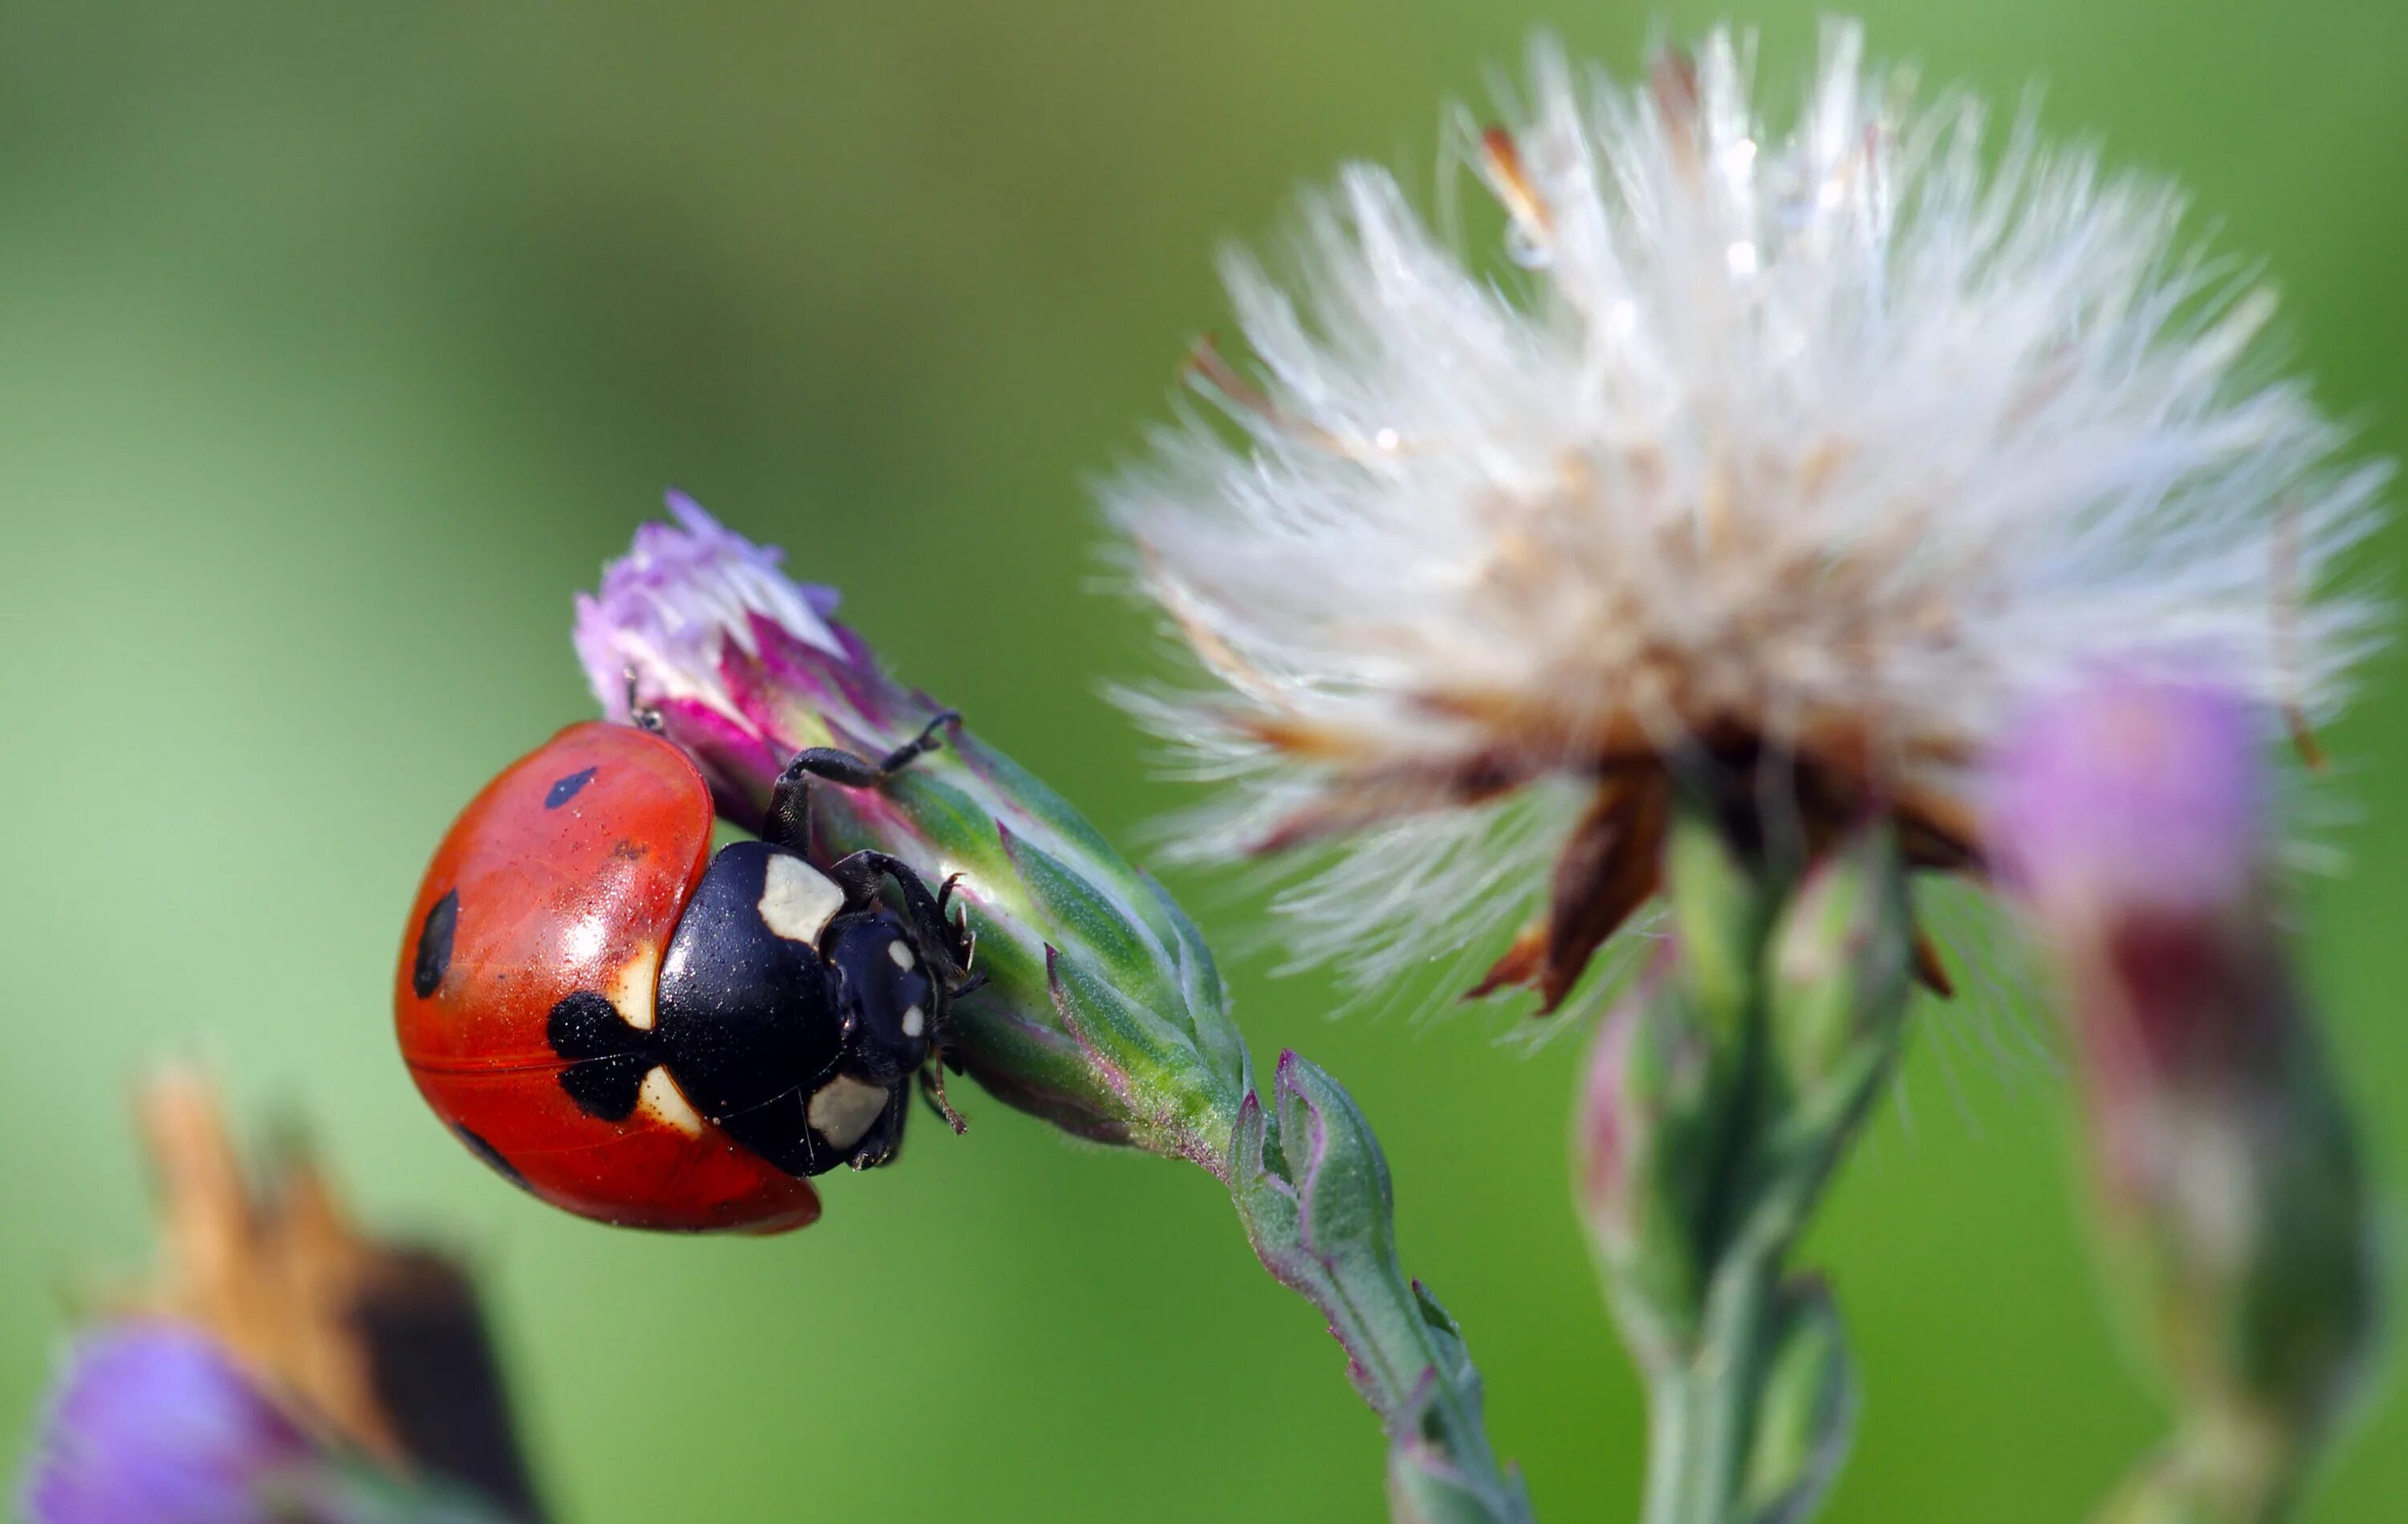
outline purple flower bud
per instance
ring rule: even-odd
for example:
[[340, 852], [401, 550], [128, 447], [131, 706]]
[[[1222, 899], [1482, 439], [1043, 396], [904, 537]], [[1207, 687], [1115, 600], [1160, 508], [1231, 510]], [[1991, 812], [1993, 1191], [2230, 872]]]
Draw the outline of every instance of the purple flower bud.
[[2269, 795], [2258, 758], [2260, 736], [2246, 709], [2228, 695], [2204, 688], [2112, 677], [2038, 706], [2014, 732], [1994, 768], [1988, 835], [2001, 882], [2025, 906], [2065, 986], [2113, 1191], [2147, 1190], [2146, 1175], [2180, 1167], [2151, 1139], [2150, 1108], [2203, 1090], [2255, 1087], [2285, 1046], [2297, 1018], [2268, 893]]
[[908, 862], [932, 884], [950, 880], [976, 934], [980, 987], [953, 1007], [947, 1048], [995, 1096], [1080, 1135], [1192, 1159], [1220, 1174], [1249, 1073], [1209, 951], [1178, 906], [1059, 797], [931, 701], [887, 677], [867, 643], [834, 619], [835, 592], [787, 579], [780, 554], [726, 530], [683, 495], [668, 497], [676, 523], [643, 525], [629, 554], [607, 568], [599, 592], [578, 600], [575, 644], [604, 712], [626, 718], [631, 694], [706, 771], [722, 815], [748, 830], [761, 826], [779, 776], [799, 749], [835, 746], [875, 760], [926, 731], [937, 748], [872, 787], [814, 789], [814, 844], [831, 856], [872, 847]]
[[[2057, 976], [2081, 1072], [2103, 1220], [2152, 1346], [2179, 1386], [2189, 1423], [2268, 1436], [2259, 1449], [2293, 1466], [2350, 1389], [2373, 1321], [2367, 1201], [2353, 1131], [2290, 967], [2273, 909], [2270, 790], [2259, 758], [2263, 734], [2244, 705], [2211, 689], [2114, 676], [2035, 708], [1996, 759], [1986, 834], [2000, 882], [2023, 905]], [[2271, 1464], [2248, 1479], [2252, 1488], [2277, 1488], [2288, 1474]]]
[[22, 1504], [34, 1524], [266, 1524], [275, 1517], [273, 1498], [309, 1468], [314, 1451], [302, 1431], [257, 1389], [214, 1342], [195, 1331], [165, 1322], [136, 1322], [100, 1330], [78, 1341], [43, 1427]]

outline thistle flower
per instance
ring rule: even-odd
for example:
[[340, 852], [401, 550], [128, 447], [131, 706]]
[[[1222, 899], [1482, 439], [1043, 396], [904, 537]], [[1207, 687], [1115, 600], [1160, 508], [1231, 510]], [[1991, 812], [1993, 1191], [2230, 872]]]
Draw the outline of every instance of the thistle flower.
[[2185, 1409], [2185, 1437], [2135, 1482], [2116, 1518], [2264, 1519], [2273, 1514], [2357, 1382], [2375, 1320], [2369, 1204], [2353, 1131], [2279, 937], [2270, 863], [2274, 834], [2258, 755], [2264, 726], [2233, 696], [2206, 689], [2110, 677], [2035, 707], [1999, 760], [1990, 809], [2005, 881], [2027, 908], [2060, 976], [2084, 1086], [2100, 1216], [2141, 1321], [2144, 1344], [2172, 1375]]
[[1258, 381], [1206, 349], [1193, 369], [1222, 406], [1158, 435], [1154, 460], [1108, 491], [1144, 581], [1216, 683], [1139, 705], [1209, 773], [1248, 780], [1190, 839], [1207, 855], [1350, 840], [1282, 906], [1301, 953], [1343, 955], [1369, 980], [1425, 952], [1434, 919], [1460, 925], [1475, 944], [1523, 922], [1476, 991], [1526, 986], [1554, 1009], [1609, 936], [1659, 889], [1670, 788], [1712, 775], [1756, 832], [1818, 847], [1869, 807], [1888, 815], [1911, 866], [1962, 871], [1988, 857], [1969, 770], [2028, 698], [2104, 662], [2173, 677], [2204, 673], [2304, 724], [2330, 709], [2367, 625], [2361, 604], [2315, 597], [2336, 552], [2366, 528], [2385, 468], [2333, 465], [2339, 435], [2296, 383], [2249, 380], [2272, 296], [2179, 246], [2179, 197], [2014, 127], [1993, 153], [1980, 106], [1954, 95], [1919, 102], [1901, 75], [1865, 67], [1857, 28], [1835, 24], [1795, 122], [1778, 128], [1751, 99], [1751, 44], [1719, 30], [1636, 85], [1578, 72], [1549, 46], [1535, 50], [1526, 109], [1462, 143], [1501, 207], [1523, 277], [1499, 282], [1432, 234], [1390, 175], [1360, 165], [1303, 208], [1301, 301], [1240, 254], [1226, 276]]
[[645, 525], [629, 556], [607, 569], [599, 594], [579, 599], [576, 645], [606, 713], [647, 706], [704, 767], [728, 819], [757, 826], [785, 761], [803, 747], [837, 745], [877, 757], [924, 733], [941, 744], [872, 788], [813, 790], [813, 843], [831, 854], [875, 847], [954, 884], [978, 942], [974, 968], [987, 981], [952, 1007], [948, 1049], [991, 1094], [1081, 1136], [1190, 1160], [1222, 1180], [1265, 1268], [1319, 1308], [1349, 1357], [1351, 1376], [1390, 1432], [1393, 1484], [1426, 1517], [1526, 1524], [1529, 1509], [1517, 1479], [1499, 1468], [1483, 1431], [1480, 1386], [1456, 1327], [1398, 1265], [1388, 1169], [1368, 1122], [1338, 1082], [1295, 1054], [1282, 1054], [1266, 1104], [1209, 950], [1177, 904], [1046, 786], [978, 741], [955, 715], [886, 677], [866, 642], [834, 620], [835, 594], [785, 579], [779, 552], [729, 533], [682, 495], [669, 496], [676, 525]]

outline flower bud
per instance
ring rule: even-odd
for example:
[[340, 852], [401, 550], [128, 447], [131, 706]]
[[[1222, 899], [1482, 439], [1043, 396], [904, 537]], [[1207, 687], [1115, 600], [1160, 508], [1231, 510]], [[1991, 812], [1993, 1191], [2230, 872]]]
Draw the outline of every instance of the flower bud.
[[1815, 864], [1784, 911], [1772, 939], [1767, 989], [1769, 1047], [1773, 1073], [1795, 1104], [1819, 1110], [1860, 1101], [1870, 1092], [1866, 1081], [1887, 1069], [1910, 990], [1914, 931], [1905, 881], [1892, 832], [1878, 823], [1845, 840]]
[[932, 883], [957, 876], [986, 983], [954, 1005], [947, 1052], [996, 1097], [1082, 1136], [1192, 1159], [1226, 1175], [1227, 1142], [1251, 1075], [1211, 954], [1179, 907], [1052, 790], [983, 744], [929, 697], [892, 682], [860, 636], [833, 619], [838, 595], [785, 577], [779, 552], [730, 533], [682, 495], [669, 496], [674, 523], [643, 525], [629, 554], [608, 568], [597, 594], [579, 599], [575, 642], [597, 699], [614, 718], [645, 706], [706, 771], [724, 816], [747, 829], [760, 826], [781, 771], [803, 748], [837, 746], [876, 760], [936, 724], [937, 748], [871, 789], [814, 786], [814, 841], [831, 856], [872, 847], [909, 862]]
[[1750, 1232], [1784, 1241], [1798, 1232], [1899, 1054], [1912, 980], [1914, 929], [1903, 870], [1891, 829], [1877, 820], [1837, 845], [1814, 864], [1783, 910], [1767, 951], [1763, 1124], [1755, 1147]]
[[1833, 847], [1784, 899], [1769, 888], [1778, 877], [1742, 862], [1709, 817], [1691, 813], [1676, 822], [1671, 839], [1673, 935], [1663, 941], [1625, 1001], [1600, 1025], [1575, 1124], [1576, 1175], [1592, 1245], [1627, 1335], [1647, 1364], [1669, 1364], [1696, 1339], [1713, 1269], [1740, 1237], [1770, 1253], [1793, 1237], [1897, 1055], [1909, 985], [1912, 932], [1901, 867], [1891, 832], [1877, 823]]
[[1721, 1138], [1711, 1099], [1717, 1091], [1713, 1046], [1679, 977], [1684, 947], [1670, 939], [1660, 946], [1624, 1001], [1601, 1023], [1592, 1048], [1575, 1123], [1575, 1173], [1582, 1212], [1600, 1273], [1612, 1293], [1612, 1303], [1642, 1365], [1668, 1365], [1696, 1334], [1709, 1266], [1700, 1229]]
[[[2274, 1487], [2351, 1390], [2374, 1318], [2367, 1194], [2353, 1132], [2277, 932], [2270, 864], [2273, 837], [2257, 727], [2243, 706], [2212, 690], [2122, 677], [2097, 681], [2029, 714], [1995, 764], [1988, 838], [2002, 879], [2024, 905], [2058, 976], [2080, 1066], [2102, 1221], [2132, 1289], [2145, 1340], [2177, 1383], [2191, 1426], [2254, 1437], [2221, 1453], [2264, 1455], [2254, 1478], [2214, 1480], [2225, 1492]], [[2202, 1517], [2256, 1517], [2228, 1508]]]

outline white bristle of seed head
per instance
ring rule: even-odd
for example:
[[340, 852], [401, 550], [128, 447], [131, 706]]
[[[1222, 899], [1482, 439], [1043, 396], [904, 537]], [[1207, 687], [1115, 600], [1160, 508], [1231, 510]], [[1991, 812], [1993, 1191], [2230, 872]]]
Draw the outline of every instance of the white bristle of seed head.
[[[1259, 392], [1157, 433], [1151, 460], [1106, 491], [1140, 577], [1209, 672], [1203, 688], [1129, 699], [1201, 776], [1235, 782], [1175, 843], [1193, 856], [1243, 855], [1292, 813], [1392, 777], [1502, 760], [1537, 781], [1471, 808], [1439, 799], [1361, 800], [1365, 820], [1281, 902], [1281, 925], [1306, 959], [1337, 956], [1368, 980], [1525, 918], [1586, 790], [1570, 776], [1608, 735], [1677, 748], [1705, 719], [1730, 719], [1776, 742], [1839, 715], [1950, 791], [1949, 756], [1977, 756], [2028, 698], [2103, 665], [2211, 680], [2312, 721], [2331, 712], [2375, 622], [2368, 601], [2326, 594], [2335, 556], [2372, 525], [2388, 465], [2339, 463], [2342, 432], [2258, 359], [2272, 296], [2187, 245], [2174, 191], [2041, 141], [2027, 117], [1999, 135], [1971, 99], [1917, 97], [1902, 74], [1868, 69], [1857, 27], [1837, 23], [1795, 118], [1769, 119], [1752, 97], [1752, 42], [1716, 31], [1670, 90], [1577, 70], [1548, 44], [1535, 50], [1526, 101], [1488, 168], [1525, 271], [1504, 277], [1441, 242], [1387, 172], [1357, 165], [1304, 205], [1296, 295], [1241, 253], [1226, 269]], [[1268, 743], [1272, 728], [1313, 735], [1318, 748]]]

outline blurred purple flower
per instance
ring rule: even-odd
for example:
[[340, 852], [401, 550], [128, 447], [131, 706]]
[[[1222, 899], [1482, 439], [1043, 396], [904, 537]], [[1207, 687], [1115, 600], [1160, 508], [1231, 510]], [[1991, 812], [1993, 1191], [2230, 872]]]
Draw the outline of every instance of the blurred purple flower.
[[2242, 704], [2211, 689], [2113, 676], [2033, 710], [1997, 761], [1989, 833], [2001, 882], [2028, 908], [2065, 985], [2112, 1190], [2150, 1191], [2150, 1176], [2180, 1168], [2152, 1114], [2186, 1094], [2257, 1088], [2300, 1020], [2273, 920], [2268, 869], [2272, 838], [2268, 787], [2258, 758], [2263, 737]]
[[2272, 733], [2237, 698], [2208, 688], [2108, 676], [2033, 709], [1995, 761], [1988, 832], [2000, 881], [2026, 910], [2058, 978], [2084, 1087], [2103, 1228], [2136, 1296], [2144, 1338], [2174, 1380], [2186, 1411], [2186, 1442], [2214, 1464], [2167, 1464], [2135, 1496], [2171, 1477], [2213, 1476], [2219, 1517], [2252, 1517], [2284, 1495], [2356, 1383], [2374, 1323], [2369, 1206], [2353, 1130], [2278, 927], [2272, 860], [2277, 837], [2260, 750]]
[[315, 1452], [304, 1432], [261, 1393], [212, 1340], [195, 1331], [165, 1322], [136, 1322], [102, 1329], [78, 1341], [39, 1436], [22, 1506], [34, 1524], [258, 1524], [295, 1517], [273, 1504], [274, 1494], [309, 1468]]

